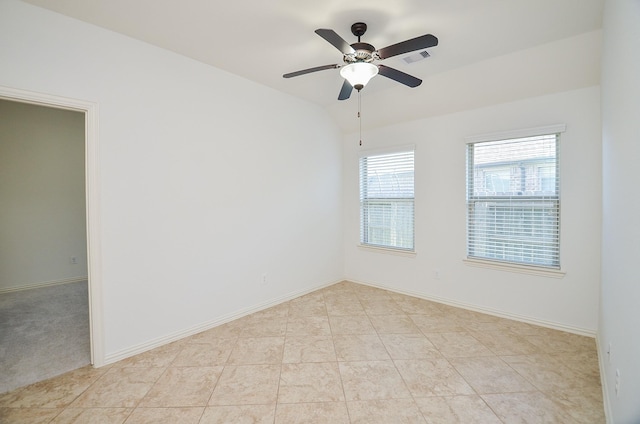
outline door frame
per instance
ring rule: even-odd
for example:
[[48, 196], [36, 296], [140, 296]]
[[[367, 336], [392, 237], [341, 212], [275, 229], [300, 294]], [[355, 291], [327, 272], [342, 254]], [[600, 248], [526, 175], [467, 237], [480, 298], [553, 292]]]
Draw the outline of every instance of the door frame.
[[100, 194], [98, 105], [97, 103], [53, 95], [0, 86], [0, 99], [8, 100], [54, 108], [82, 112], [85, 117], [85, 180], [88, 277], [88, 292], [91, 362], [94, 367], [99, 367], [105, 365], [103, 319], [102, 296], [101, 237], [100, 202]]

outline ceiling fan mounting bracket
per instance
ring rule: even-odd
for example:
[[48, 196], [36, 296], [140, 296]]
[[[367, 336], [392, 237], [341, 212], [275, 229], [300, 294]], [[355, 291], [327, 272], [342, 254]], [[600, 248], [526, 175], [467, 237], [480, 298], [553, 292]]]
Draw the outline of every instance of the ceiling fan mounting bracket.
[[358, 41], [360, 41], [360, 37], [365, 34], [366, 30], [367, 30], [367, 26], [365, 23], [361, 22], [357, 22], [357, 23], [352, 24], [351, 29], [352, 34], [358, 37]]

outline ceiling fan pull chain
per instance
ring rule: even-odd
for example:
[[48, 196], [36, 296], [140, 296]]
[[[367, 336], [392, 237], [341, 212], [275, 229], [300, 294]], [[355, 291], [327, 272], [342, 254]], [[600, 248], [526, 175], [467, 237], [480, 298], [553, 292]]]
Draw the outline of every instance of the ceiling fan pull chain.
[[361, 109], [361, 93], [362, 92], [358, 91], [358, 112], [357, 116], [359, 121], [359, 136], [360, 140], [359, 141], [359, 145], [362, 146], [362, 128]]

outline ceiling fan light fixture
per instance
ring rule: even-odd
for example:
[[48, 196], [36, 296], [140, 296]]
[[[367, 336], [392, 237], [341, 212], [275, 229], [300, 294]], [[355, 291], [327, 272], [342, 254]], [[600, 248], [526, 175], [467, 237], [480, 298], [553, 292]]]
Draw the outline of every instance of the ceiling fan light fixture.
[[374, 76], [378, 74], [378, 67], [372, 63], [362, 62], [355, 62], [345, 66], [340, 69], [340, 75], [344, 78], [357, 90], [361, 90]]

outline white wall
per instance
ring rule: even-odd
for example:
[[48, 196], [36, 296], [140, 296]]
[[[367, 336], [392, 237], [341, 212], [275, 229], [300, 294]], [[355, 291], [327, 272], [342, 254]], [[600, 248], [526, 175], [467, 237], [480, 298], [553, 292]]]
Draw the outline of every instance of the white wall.
[[[0, 205], [0, 282], [0, 292], [41, 285], [87, 278], [87, 267], [84, 150], [85, 137], [83, 113], [0, 100]], [[72, 256], [78, 261], [75, 265], [70, 262]]]
[[[546, 324], [576, 332], [594, 335], [596, 331], [600, 267], [601, 183], [601, 160], [599, 87], [591, 87], [406, 123], [366, 132], [363, 136], [363, 146], [359, 148], [357, 133], [344, 137], [344, 191], [345, 265], [347, 278], [419, 295], [434, 299]], [[560, 158], [561, 174], [561, 266], [566, 275], [560, 279], [473, 267], [462, 263], [466, 256], [465, 155], [465, 137], [498, 132], [539, 127], [566, 123], [567, 129], [561, 136]], [[359, 248], [358, 176], [357, 167], [359, 150], [406, 144], [415, 144], [416, 188], [416, 257], [406, 257], [374, 252]], [[434, 279], [434, 270], [439, 270], [440, 278]]]
[[[99, 104], [99, 161], [101, 180], [101, 235], [105, 354], [108, 361], [210, 322], [340, 279], [343, 272], [341, 221], [341, 142], [338, 130], [322, 109], [211, 67], [128, 38], [13, 0], [0, 0], [0, 85], [90, 101]], [[262, 284], [262, 274], [267, 272], [267, 284]]]
[[[602, 31], [597, 30], [496, 57], [493, 57], [445, 72], [438, 73], [425, 79], [418, 89], [411, 89], [386, 81], [392, 88], [375, 92], [362, 91], [363, 125], [387, 126], [399, 122], [407, 122], [428, 117], [449, 114], [523, 99], [599, 85], [601, 53]], [[329, 107], [330, 116], [342, 127], [354, 131], [359, 127], [354, 115], [354, 106], [348, 102], [336, 102]], [[429, 67], [439, 60], [435, 55], [421, 66]], [[439, 48], [450, 49], [443, 45], [433, 51], [436, 56]], [[390, 104], [403, 107], [384, 107]]]
[[[640, 2], [636, 0], [606, 0], [603, 24], [604, 33], [602, 79], [603, 165], [603, 226], [601, 310], [598, 335], [607, 409], [610, 421], [617, 424], [640, 423], [640, 340], [638, 326], [640, 322], [640, 286], [636, 265], [640, 256], [640, 228], [637, 223], [640, 212], [640, 198], [637, 194], [638, 178], [638, 162], [640, 158], [640, 59]], [[620, 387], [616, 395], [616, 370], [620, 370]], [[610, 342], [611, 346], [610, 359], [606, 352]]]

